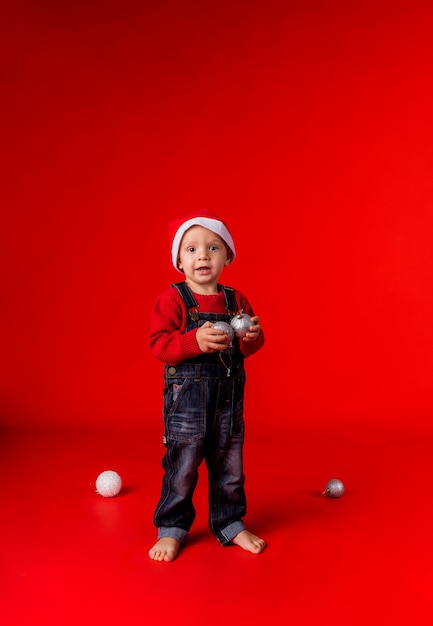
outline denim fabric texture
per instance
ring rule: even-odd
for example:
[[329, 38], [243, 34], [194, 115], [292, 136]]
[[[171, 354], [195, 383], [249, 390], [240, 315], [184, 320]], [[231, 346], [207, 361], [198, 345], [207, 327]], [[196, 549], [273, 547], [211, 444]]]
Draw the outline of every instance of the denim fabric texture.
[[[209, 513], [209, 528], [222, 545], [229, 543], [240, 531], [246, 528], [242, 519], [246, 513], [246, 499], [244, 487], [243, 458], [244, 428], [244, 397], [245, 373], [242, 355], [235, 341], [233, 346], [222, 354], [216, 353], [164, 368], [164, 443], [166, 451], [162, 461], [164, 473], [160, 500], [156, 508], [154, 522], [158, 529], [158, 538], [172, 537], [186, 544], [188, 533], [197, 515], [192, 499], [197, 484], [199, 467], [204, 460], [208, 473]], [[200, 313], [200, 321], [188, 320], [187, 331], [207, 321], [230, 321], [229, 315]]]

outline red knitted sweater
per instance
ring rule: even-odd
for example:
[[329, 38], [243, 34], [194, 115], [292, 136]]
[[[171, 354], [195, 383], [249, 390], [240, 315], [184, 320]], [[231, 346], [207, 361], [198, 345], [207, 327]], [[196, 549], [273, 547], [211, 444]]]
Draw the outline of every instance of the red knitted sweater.
[[[195, 357], [201, 354], [196, 338], [196, 329], [185, 333], [188, 313], [179, 293], [176, 288], [170, 287], [157, 298], [152, 312], [149, 342], [150, 349], [154, 357], [168, 365], [174, 365], [186, 359]], [[226, 313], [224, 295], [221, 291], [220, 293], [211, 295], [203, 295], [194, 293], [200, 312], [217, 313]], [[242, 354], [247, 357], [258, 351], [264, 345], [264, 336], [262, 331], [256, 341], [248, 342], [241, 339], [239, 343]], [[255, 315], [247, 299], [241, 292], [234, 290], [234, 294], [238, 305], [238, 309], [252, 316]]]

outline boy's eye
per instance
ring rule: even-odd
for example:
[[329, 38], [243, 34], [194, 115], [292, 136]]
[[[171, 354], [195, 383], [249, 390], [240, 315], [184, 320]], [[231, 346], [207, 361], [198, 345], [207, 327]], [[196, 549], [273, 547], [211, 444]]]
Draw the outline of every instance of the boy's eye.
[[193, 246], [187, 248], [188, 253], [189, 252], [193, 252], [195, 251], [195, 247], [191, 247]]
[[210, 248], [209, 249], [212, 251], [218, 250], [218, 246], [216, 245], [212, 245], [208, 247]]

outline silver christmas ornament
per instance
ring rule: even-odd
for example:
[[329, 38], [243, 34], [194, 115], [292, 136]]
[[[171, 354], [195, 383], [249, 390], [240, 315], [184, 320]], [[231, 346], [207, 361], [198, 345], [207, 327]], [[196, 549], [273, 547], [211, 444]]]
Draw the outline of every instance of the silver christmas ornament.
[[327, 484], [326, 483], [326, 488], [322, 495], [327, 495], [333, 498], [338, 498], [342, 496], [345, 490], [344, 485], [342, 481], [336, 478], [329, 480]]
[[234, 337], [234, 330], [231, 325], [226, 322], [222, 321], [218, 321], [214, 323], [213, 323], [212, 327], [215, 329], [223, 330], [228, 337], [231, 343]]
[[231, 322], [231, 326], [232, 326], [237, 337], [244, 337], [249, 330], [249, 328], [252, 324], [251, 318], [248, 314], [242, 313], [242, 311], [237, 314], [232, 318]]

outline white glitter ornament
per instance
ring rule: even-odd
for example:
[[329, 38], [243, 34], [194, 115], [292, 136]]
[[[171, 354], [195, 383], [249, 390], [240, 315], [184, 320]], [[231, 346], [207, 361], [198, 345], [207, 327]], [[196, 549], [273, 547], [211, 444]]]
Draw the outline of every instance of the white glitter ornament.
[[244, 337], [249, 330], [249, 329], [252, 324], [251, 317], [247, 314], [241, 312], [234, 316], [231, 321], [231, 326], [232, 326], [237, 337]]
[[225, 332], [228, 337], [230, 341], [232, 341], [234, 337], [234, 331], [231, 325], [226, 322], [222, 321], [216, 321], [212, 326], [213, 328], [221, 330]]
[[344, 485], [342, 481], [338, 479], [332, 479], [327, 482], [326, 488], [322, 495], [327, 495], [333, 498], [338, 498], [342, 496], [345, 490]]
[[96, 492], [105, 497], [112, 497], [117, 495], [120, 491], [122, 487], [122, 480], [118, 473], [112, 470], [106, 470], [99, 474], [96, 481]]

